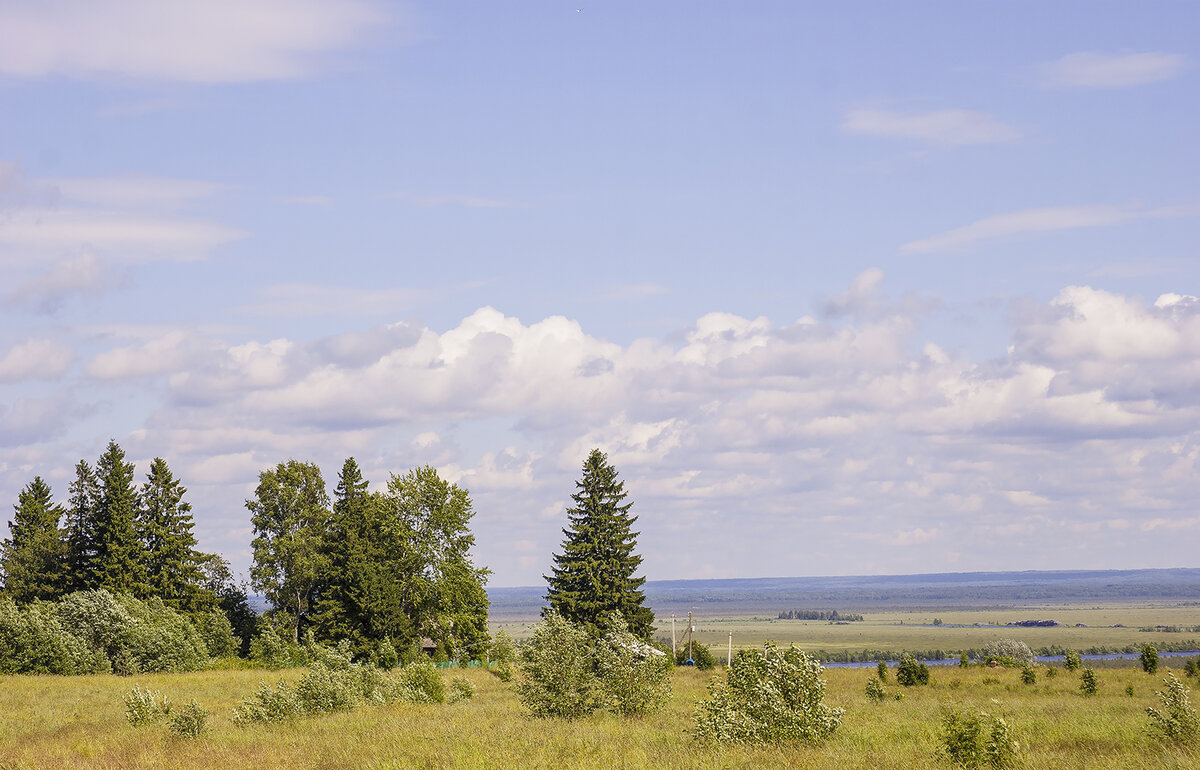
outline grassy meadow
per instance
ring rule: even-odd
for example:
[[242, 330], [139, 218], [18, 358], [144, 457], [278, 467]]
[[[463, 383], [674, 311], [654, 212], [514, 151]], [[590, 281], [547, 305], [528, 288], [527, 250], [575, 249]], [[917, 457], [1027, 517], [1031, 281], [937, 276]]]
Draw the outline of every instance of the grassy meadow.
[[[1020, 768], [1192, 768], [1200, 766], [1200, 753], [1194, 748], [1160, 745], [1147, 732], [1146, 706], [1155, 705], [1163, 674], [1152, 676], [1130, 667], [1101, 669], [1099, 695], [1087, 698], [1079, 693], [1079, 675], [1061, 669], [1050, 679], [1041, 667], [1036, 685], [1021, 684], [1019, 670], [935, 667], [931, 686], [906, 689], [903, 701], [868, 702], [863, 688], [873, 669], [827, 669], [828, 703], [846, 708], [844, 721], [832, 740], [821, 746], [794, 745], [762, 748], [698, 746], [688, 735], [694, 703], [705, 695], [708, 673], [678, 669], [673, 676], [674, 697], [663, 712], [642, 718], [624, 719], [601, 715], [576, 722], [528, 719], [511, 688], [483, 669], [445, 671], [470, 677], [478, 687], [474, 699], [449, 705], [393, 704], [275, 724], [240, 727], [232, 723], [231, 710], [262, 681], [297, 680], [303, 671], [234, 670], [121, 677], [8, 676], [0, 680], [0, 768], [154, 768], [171, 766], [236, 770], [242, 768], [389, 768], [510, 767], [533, 768], [910, 768], [948, 766], [937, 758], [941, 708], [948, 703], [1006, 716], [1021, 747]], [[178, 706], [194, 698], [211, 712], [208, 736], [194, 741], [173, 738], [163, 724], [134, 728], [124, 718], [123, 696], [136, 684], [163, 692]]]

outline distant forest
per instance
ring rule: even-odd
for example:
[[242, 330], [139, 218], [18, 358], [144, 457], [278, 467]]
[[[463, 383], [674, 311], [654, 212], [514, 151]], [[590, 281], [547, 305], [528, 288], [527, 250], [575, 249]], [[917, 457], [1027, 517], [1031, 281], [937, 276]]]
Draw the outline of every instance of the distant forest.
[[833, 610], [794, 610], [782, 611], [778, 613], [777, 619], [796, 620], [811, 620], [837, 622], [860, 622], [864, 620], [862, 614], [848, 613], [840, 613], [835, 609]]

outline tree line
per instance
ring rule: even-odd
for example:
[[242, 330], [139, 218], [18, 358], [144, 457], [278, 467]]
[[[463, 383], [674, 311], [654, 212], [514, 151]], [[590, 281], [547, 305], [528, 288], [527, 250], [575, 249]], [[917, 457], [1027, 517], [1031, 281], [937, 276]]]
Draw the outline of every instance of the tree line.
[[276, 627], [295, 643], [311, 632], [318, 641], [349, 640], [356, 655], [370, 655], [385, 639], [408, 656], [428, 644], [447, 657], [478, 658], [486, 652], [488, 600], [483, 587], [489, 570], [473, 566], [469, 552], [475, 540], [468, 526], [474, 511], [467, 491], [440, 478], [434, 468], [422, 467], [390, 478], [384, 490], [372, 492], [353, 458], [345, 460], [332, 501], [317, 464], [289, 460], [262, 472], [253, 497], [247, 501], [254, 535], [250, 586], [263, 593], [272, 607], [259, 619], [249, 606], [245, 585], [238, 583], [224, 558], [198, 550], [188, 492], [161, 457], [152, 461], [144, 483], [135, 486], [135, 468], [114, 440], [94, 465], [80, 459], [64, 505], [55, 502], [50, 486], [39, 475], [19, 492], [8, 537], [0, 545], [3, 595], [18, 605], [57, 601], [82, 592], [103, 591], [140, 600], [156, 600], [193, 618], [219, 608], [227, 616], [246, 654], [252, 638], [267, 626]]

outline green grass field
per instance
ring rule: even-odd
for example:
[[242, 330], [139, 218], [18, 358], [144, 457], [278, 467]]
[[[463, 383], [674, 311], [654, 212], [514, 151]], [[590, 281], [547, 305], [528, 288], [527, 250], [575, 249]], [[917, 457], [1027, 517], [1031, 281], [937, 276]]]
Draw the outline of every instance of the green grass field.
[[[483, 670], [462, 671], [478, 685], [477, 695], [469, 701], [444, 706], [414, 705], [368, 706], [350, 712], [245, 728], [233, 725], [230, 712], [263, 678], [278, 679], [274, 672], [226, 671], [130, 677], [7, 677], [0, 681], [0, 768], [155, 768], [172, 766], [206, 768], [437, 768], [460, 767], [582, 768], [610, 767], [757, 768], [779, 767], [902, 768], [946, 766], [936, 758], [942, 704], [966, 706], [1006, 715], [1021, 746], [1021, 768], [1192, 768], [1200, 766], [1200, 754], [1194, 749], [1160, 745], [1147, 734], [1146, 707], [1153, 704], [1162, 679], [1131, 668], [1102, 670], [1099, 695], [1088, 698], [1078, 693], [1078, 676], [1062, 670], [1032, 686], [1022, 684], [1017, 670], [935, 668], [932, 686], [907, 689], [903, 702], [870, 703], [862, 692], [871, 670], [827, 670], [829, 703], [846, 708], [844, 723], [827, 745], [715, 749], [696, 745], [687, 735], [695, 702], [704, 696], [708, 675], [695, 671], [675, 671], [673, 700], [665, 711], [643, 719], [619, 719], [604, 715], [575, 722], [527, 719], [510, 687]], [[162, 691], [180, 705], [194, 697], [212, 713], [209, 735], [195, 742], [172, 738], [164, 726], [132, 727], [124, 719], [122, 698], [135, 682]]]
[[[232, 710], [263, 681], [297, 680], [304, 671], [219, 670], [182, 674], [71, 677], [13, 676], [0, 678], [0, 770], [55, 768], [153, 768], [177, 766], [225, 770], [279, 768], [447, 768], [454, 767], [589, 768], [898, 768], [949, 767], [937, 758], [941, 709], [948, 704], [1005, 715], [1021, 745], [1020, 768], [1200, 768], [1200, 747], [1162, 746], [1149, 735], [1146, 708], [1155, 704], [1165, 670], [1152, 677], [1129, 665], [1099, 668], [1100, 694], [1089, 698], [1079, 693], [1079, 675], [1059, 668], [1052, 679], [1040, 667], [1037, 685], [1022, 685], [1019, 671], [935, 666], [932, 686], [906, 689], [904, 701], [869, 702], [863, 690], [874, 669], [827, 669], [829, 703], [847, 709], [844, 722], [831, 741], [821, 746], [731, 747], [719, 749], [697, 745], [688, 735], [696, 702], [705, 696], [708, 673], [678, 669], [673, 677], [674, 695], [665, 711], [645, 718], [623, 719], [602, 715], [575, 722], [529, 719], [510, 687], [480, 668], [443, 672], [468, 676], [479, 688], [473, 700], [442, 706], [402, 704], [369, 707], [282, 724], [239, 727], [232, 723]], [[748, 617], [698, 619], [697, 639], [711, 644], [721, 659], [731, 629], [737, 646], [757, 646], [768, 638], [810, 649], [917, 649], [979, 647], [996, 638], [1012, 636], [1035, 647], [1052, 644], [1080, 647], [1177, 640], [1189, 635], [1139, 632], [1139, 626], [1196, 624], [1196, 607], [1115, 605], [962, 612], [868, 615], [865, 622], [844, 626]], [[164, 725], [134, 728], [125, 720], [123, 698], [135, 684], [159, 690], [180, 707], [194, 698], [210, 712], [209, 734], [196, 742], [172, 738]], [[1046, 629], [987, 629], [918, 626], [937, 616], [947, 625], [1000, 622], [1051, 617], [1067, 625]], [[1182, 659], [1163, 659], [1181, 677]], [[505, 624], [506, 630], [520, 632], [524, 625]]]

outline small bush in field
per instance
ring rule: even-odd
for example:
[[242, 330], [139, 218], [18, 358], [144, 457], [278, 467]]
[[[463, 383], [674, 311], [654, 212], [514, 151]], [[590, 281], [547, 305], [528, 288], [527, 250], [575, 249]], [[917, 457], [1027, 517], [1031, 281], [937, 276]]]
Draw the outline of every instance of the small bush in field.
[[1045, 674], [1046, 678], [1055, 678], [1057, 675], [1057, 670], [1053, 667], [1047, 667]]
[[170, 728], [171, 734], [177, 737], [187, 739], [195, 739], [204, 735], [207, 731], [207, 724], [208, 712], [193, 699], [188, 705], [179, 710], [172, 716]]
[[924, 662], [918, 661], [908, 652], [902, 654], [897, 668], [896, 677], [897, 683], [906, 687], [929, 684], [930, 674], [928, 667]]
[[943, 728], [940, 753], [960, 768], [1007, 768], [1013, 765], [1018, 747], [1005, 720], [982, 712], [962, 712], [949, 709], [944, 712], [942, 723]]
[[1072, 649], [1068, 649], [1064, 655], [1064, 668], [1069, 671], [1074, 671], [1079, 669], [1082, 665], [1082, 660], [1080, 654], [1076, 651]]
[[1185, 677], [1192, 678], [1200, 674], [1200, 658], [1191, 658], [1186, 661], [1184, 667]]
[[436, 665], [430, 662], [410, 664], [404, 667], [396, 678], [396, 683], [399, 690], [398, 699], [416, 703], [443, 703], [446, 699], [446, 685]]
[[640, 640], [631, 633], [626, 622], [618, 612], [609, 616], [608, 631], [595, 647], [596, 671], [599, 678], [600, 698], [603, 706], [613, 713], [624, 715], [646, 713], [660, 709], [671, 697], [671, 662], [666, 654]]
[[1000, 639], [989, 643], [985, 646], [983, 652], [985, 660], [994, 660], [1002, 665], [1009, 666], [1015, 666], [1032, 665], [1034, 658], [1032, 651], [1025, 642], [1012, 639]]
[[551, 611], [535, 628], [533, 636], [522, 645], [520, 669], [522, 677], [514, 688], [523, 705], [536, 717], [561, 717], [569, 719], [582, 717], [592, 713], [600, 706], [600, 694], [597, 679], [593, 671], [593, 652], [588, 632], [563, 618], [556, 612]]
[[280, 682], [274, 689], [265, 683], [260, 683], [258, 690], [234, 710], [234, 722], [241, 725], [257, 722], [280, 722], [303, 715], [303, 707], [300, 700], [285, 682]]
[[1157, 672], [1159, 664], [1159, 655], [1157, 649], [1151, 644], [1146, 644], [1141, 648], [1140, 660], [1143, 670], [1149, 674], [1153, 674]]
[[871, 678], [867, 680], [865, 687], [865, 693], [868, 699], [873, 702], [882, 702], [886, 697], [886, 691], [881, 681], [877, 678]]
[[1089, 696], [1097, 694], [1099, 682], [1094, 670], [1091, 667], [1083, 669], [1081, 676], [1081, 683], [1080, 688], [1083, 694]]
[[348, 710], [360, 705], [364, 699], [358, 667], [336, 668], [323, 664], [316, 664], [298, 683], [295, 691], [303, 712], [308, 714]]
[[965, 668], [969, 667], [970, 663], [967, 653], [964, 651], [960, 654], [959, 665], [961, 668]]
[[472, 698], [475, 693], [476, 688], [474, 683], [469, 679], [463, 676], [456, 676], [451, 679], [448, 698], [449, 702], [456, 702]]
[[1036, 670], [1031, 666], [1027, 665], [1023, 667], [1021, 674], [1021, 679], [1024, 684], [1031, 685], [1036, 684], [1037, 678]]
[[800, 741], [814, 743], [827, 739], [840, 725], [844, 710], [824, 705], [825, 681], [821, 678], [822, 668], [818, 662], [793, 646], [781, 653], [773, 643], [768, 643], [763, 651], [743, 649], [736, 654], [724, 680], [716, 677], [710, 685], [708, 697], [696, 706], [694, 736], [704, 742], [753, 744]]
[[169, 714], [171, 709], [169, 701], [161, 693], [135, 685], [133, 689], [124, 697], [126, 718], [133, 726], [140, 726], [156, 722]]
[[888, 676], [888, 667], [886, 661], [881, 660], [877, 662], [876, 673], [879, 682], [886, 683]]
[[1181, 682], [1169, 673], [1164, 682], [1166, 686], [1165, 690], [1156, 694], [1161, 704], [1161, 710], [1150, 707], [1147, 712], [1151, 720], [1151, 732], [1163, 740], [1178, 742], [1194, 742], [1200, 738], [1200, 719], [1190, 703], [1186, 689]]

